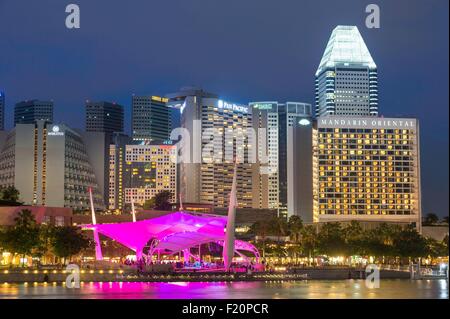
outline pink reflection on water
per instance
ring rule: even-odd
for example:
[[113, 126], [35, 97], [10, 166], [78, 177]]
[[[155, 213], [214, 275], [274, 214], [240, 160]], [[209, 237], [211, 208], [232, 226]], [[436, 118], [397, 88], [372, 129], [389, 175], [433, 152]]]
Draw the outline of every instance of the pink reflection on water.
[[248, 298], [248, 294], [257, 289], [260, 283], [256, 282], [237, 282], [233, 283], [225, 282], [178, 282], [164, 283], [128, 282], [124, 283], [120, 282], [109, 282], [107, 283], [96, 282], [83, 285], [81, 293], [86, 297], [91, 298], [96, 298], [100, 296], [105, 299], [139, 299], [148, 296], [159, 299], [195, 299], [218, 298], [230, 298], [230, 288], [238, 292], [237, 295], [242, 295]]

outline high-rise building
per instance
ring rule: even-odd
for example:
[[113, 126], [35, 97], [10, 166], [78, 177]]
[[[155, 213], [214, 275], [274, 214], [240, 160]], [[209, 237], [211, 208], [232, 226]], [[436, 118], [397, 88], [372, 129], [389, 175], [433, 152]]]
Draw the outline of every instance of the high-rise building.
[[355, 117], [326, 116], [318, 119], [314, 125], [305, 125], [294, 133], [300, 141], [312, 137], [311, 147], [304, 143], [293, 143], [292, 148], [294, 155], [299, 152], [305, 154], [309, 149], [312, 160], [300, 161], [298, 155], [293, 167], [300, 172], [312, 171], [312, 178], [291, 172], [298, 181], [297, 185], [302, 185], [303, 189], [312, 189], [312, 196], [302, 197], [302, 189], [294, 185], [293, 196], [296, 200], [311, 201], [307, 203], [297, 203], [296, 207], [313, 207], [313, 210], [296, 210], [291, 213], [301, 215], [305, 221], [322, 222], [357, 220], [362, 221], [413, 222], [420, 230], [421, 212], [420, 166], [419, 127], [416, 119], [404, 118]]
[[238, 105], [220, 100], [216, 94], [209, 93], [197, 88], [184, 88], [179, 92], [169, 95], [169, 106], [179, 108], [181, 113], [181, 127], [187, 130], [190, 136], [189, 148], [192, 161], [180, 163], [180, 191], [184, 202], [210, 204], [216, 207], [227, 207], [229, 203], [229, 194], [231, 190], [234, 166], [233, 161], [238, 158], [237, 201], [238, 207], [247, 208], [252, 208], [252, 174], [251, 165], [248, 160], [252, 145], [247, 134], [248, 130], [252, 130], [252, 114], [248, 106]]
[[315, 84], [316, 116], [333, 115], [364, 116], [378, 116], [378, 96], [377, 67], [357, 27], [355, 26], [337, 26], [333, 31], [327, 45], [315, 75]]
[[41, 101], [36, 99], [34, 100], [29, 100], [20, 102], [15, 105], [14, 116], [14, 127], [18, 124], [32, 124], [38, 121], [45, 121], [51, 123], [53, 122], [53, 101]]
[[104, 209], [104, 204], [103, 192], [100, 185], [103, 181], [97, 176], [103, 176], [105, 167], [100, 164], [104, 159], [104, 154], [101, 150], [105, 147], [105, 133], [89, 133], [89, 136], [84, 136], [78, 132], [64, 125], [51, 124], [45, 121], [37, 121], [33, 124], [17, 124], [15, 128], [9, 132], [1, 146], [0, 159], [0, 186], [14, 186], [20, 191], [20, 200], [27, 204], [33, 205], [59, 207], [68, 207], [84, 210], [90, 208], [88, 187], [92, 187], [94, 196], [94, 205], [96, 209]]
[[248, 104], [253, 113], [252, 118], [253, 126], [258, 137], [256, 146], [260, 155], [259, 160], [253, 166], [253, 208], [262, 208], [279, 209], [280, 213], [285, 213], [287, 210], [287, 163], [288, 127], [291, 127], [297, 118], [302, 117], [312, 118], [312, 109], [311, 104], [296, 102], [279, 103], [274, 101], [264, 102], [252, 102]]
[[4, 93], [0, 91], [0, 131], [3, 131], [5, 128], [5, 95]]
[[104, 101], [96, 102], [87, 101], [85, 106], [86, 108], [86, 132], [102, 132], [106, 133], [111, 134], [115, 132], [124, 132], [124, 111], [123, 106], [118, 104]]
[[123, 171], [125, 163], [126, 145], [131, 144], [132, 140], [129, 136], [121, 133], [113, 133], [112, 141], [109, 147], [109, 189], [108, 208], [111, 210], [116, 210], [121, 211], [124, 207], [123, 176]]
[[122, 210], [126, 204], [130, 205], [133, 200], [136, 205], [142, 205], [157, 194], [163, 191], [168, 191], [172, 193], [172, 202], [177, 201], [177, 179], [176, 146], [170, 141], [161, 141], [143, 145], [121, 145], [118, 143], [110, 145], [110, 188], [109, 209], [115, 209]]
[[169, 139], [170, 134], [172, 127], [171, 120], [172, 122], [172, 110], [167, 105], [168, 99], [164, 97], [154, 96], [138, 96], [132, 95], [132, 137], [134, 141], [143, 142], [148, 142], [158, 140], [165, 140]]

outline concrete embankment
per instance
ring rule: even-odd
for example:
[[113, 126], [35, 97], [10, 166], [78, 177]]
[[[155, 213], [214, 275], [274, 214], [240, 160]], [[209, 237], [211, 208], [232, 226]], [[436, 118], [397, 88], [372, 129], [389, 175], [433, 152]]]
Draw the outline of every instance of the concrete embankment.
[[[239, 273], [227, 273], [219, 272], [215, 273], [211, 272], [207, 273], [203, 272], [193, 273], [150, 273], [138, 275], [133, 272], [127, 272], [112, 270], [81, 271], [80, 276], [80, 281], [87, 282], [102, 282], [119, 281], [130, 282], [142, 281], [146, 282], [193, 281], [278, 281], [301, 280], [329, 280], [362, 279], [366, 278], [364, 270], [346, 269], [298, 269], [283, 273], [255, 273], [251, 274]], [[60, 270], [44, 271], [29, 271], [0, 271], [0, 283], [49, 282], [65, 282], [70, 273]], [[389, 270], [381, 270], [380, 275], [380, 279], [406, 279], [410, 278], [409, 272]]]

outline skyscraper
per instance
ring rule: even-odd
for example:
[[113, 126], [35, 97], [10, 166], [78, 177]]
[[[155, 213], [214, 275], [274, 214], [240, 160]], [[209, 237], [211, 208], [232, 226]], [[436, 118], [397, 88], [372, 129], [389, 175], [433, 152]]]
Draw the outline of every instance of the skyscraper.
[[27, 204], [54, 207], [68, 207], [84, 210], [89, 208], [89, 195], [88, 188], [92, 186], [94, 198], [94, 205], [96, 209], [104, 209], [104, 199], [102, 187], [104, 171], [104, 165], [99, 165], [104, 159], [105, 138], [103, 133], [92, 132], [85, 136], [63, 124], [50, 124], [45, 121], [37, 121], [32, 124], [18, 124], [9, 133], [0, 150], [0, 187], [14, 186], [19, 190], [21, 200]]
[[251, 165], [248, 161], [251, 144], [247, 135], [247, 130], [251, 129], [251, 123], [252, 115], [249, 107], [226, 102], [220, 99], [215, 94], [209, 93], [197, 88], [184, 88], [179, 92], [168, 95], [170, 106], [179, 108], [181, 112], [181, 127], [187, 130], [190, 135], [190, 146], [191, 162], [184, 162], [180, 164], [180, 190], [184, 202], [212, 204], [216, 207], [227, 207], [232, 184], [234, 166], [233, 161], [240, 153], [244, 158], [237, 166], [238, 177], [237, 184], [237, 203], [239, 208], [252, 208], [252, 172]]
[[124, 111], [123, 106], [115, 103], [106, 102], [104, 101], [96, 102], [86, 101], [86, 131], [91, 132], [103, 132], [109, 134], [116, 132], [123, 132], [124, 128]]
[[333, 115], [364, 116], [378, 116], [378, 98], [377, 67], [357, 27], [355, 26], [337, 26], [333, 31], [327, 45], [315, 75], [315, 88], [316, 116]]
[[4, 130], [5, 128], [5, 123], [4, 125], [5, 119], [5, 95], [4, 93], [0, 91], [0, 131]]
[[14, 127], [18, 124], [33, 124], [37, 121], [43, 121], [51, 123], [53, 122], [53, 101], [42, 101], [34, 99], [20, 102], [15, 105], [14, 116]]
[[323, 116], [314, 123], [304, 121], [294, 128], [294, 141], [289, 149], [296, 164], [289, 167], [294, 183], [290, 184], [290, 193], [294, 199], [291, 213], [301, 216], [305, 222], [335, 222], [356, 220], [361, 221], [396, 222], [414, 223], [420, 230], [421, 212], [419, 122], [412, 118], [397, 118], [334, 116]]
[[132, 96], [132, 137], [134, 141], [147, 142], [158, 140], [168, 140], [171, 130], [171, 125], [172, 117], [171, 110], [167, 105], [168, 99], [163, 97], [155, 96]]
[[[296, 102], [279, 103], [275, 101], [267, 102], [252, 102], [248, 104], [252, 110], [253, 127], [258, 135], [257, 146], [258, 154], [263, 154], [267, 156], [266, 160], [261, 161], [262, 158], [252, 166], [253, 183], [253, 208], [264, 208], [279, 209], [281, 213], [287, 210], [287, 162], [288, 128], [292, 126], [296, 119], [300, 117], [312, 118], [312, 109], [311, 104]], [[265, 151], [261, 138], [265, 141]]]

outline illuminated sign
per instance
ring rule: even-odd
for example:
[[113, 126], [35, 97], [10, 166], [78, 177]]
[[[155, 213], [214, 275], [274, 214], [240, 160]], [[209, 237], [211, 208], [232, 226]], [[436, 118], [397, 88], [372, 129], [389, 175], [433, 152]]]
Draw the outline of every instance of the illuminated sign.
[[272, 103], [255, 103], [257, 104], [253, 104], [253, 107], [258, 109], [261, 110], [268, 110], [272, 109], [273, 105]]
[[51, 130], [51, 131], [48, 132], [48, 135], [51, 136], [64, 136], [64, 132], [60, 132], [60, 127], [58, 125], [54, 125]]
[[226, 102], [222, 100], [219, 100], [218, 103], [218, 108], [221, 109], [225, 109], [234, 111], [242, 113], [248, 113], [248, 107], [231, 103]]
[[168, 98], [161, 97], [157, 96], [152, 96], [152, 98], [151, 96], [152, 100], [160, 102], [166, 103], [168, 102]]
[[300, 125], [305, 126], [309, 125], [312, 123], [307, 119], [301, 119], [299, 122]]
[[347, 128], [416, 128], [416, 119], [398, 118], [348, 118], [330, 117], [326, 117], [328, 118], [323, 118], [318, 121], [319, 127], [330, 128], [340, 128], [338, 127]]

